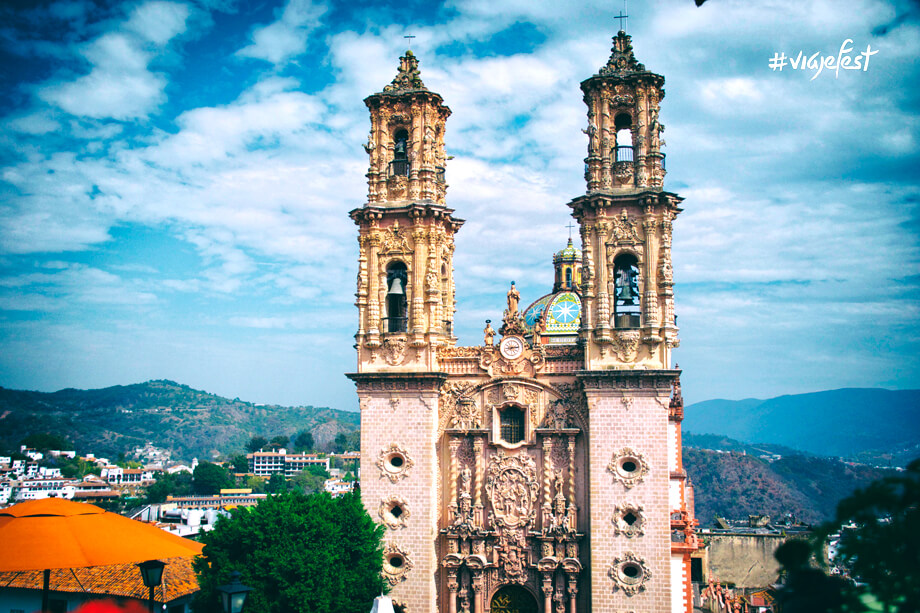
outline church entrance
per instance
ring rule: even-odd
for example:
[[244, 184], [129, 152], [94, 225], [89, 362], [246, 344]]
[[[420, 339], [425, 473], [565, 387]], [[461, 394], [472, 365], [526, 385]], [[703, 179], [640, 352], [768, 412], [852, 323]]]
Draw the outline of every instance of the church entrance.
[[536, 599], [523, 587], [516, 585], [506, 585], [495, 592], [492, 598], [490, 606], [490, 613], [539, 613], [538, 605]]

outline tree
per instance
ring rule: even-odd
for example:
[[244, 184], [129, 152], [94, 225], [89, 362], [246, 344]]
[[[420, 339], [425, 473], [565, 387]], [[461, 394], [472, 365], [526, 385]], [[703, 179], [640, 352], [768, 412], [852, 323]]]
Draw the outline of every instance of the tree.
[[193, 489], [196, 494], [211, 495], [219, 493], [220, 489], [229, 488], [233, 487], [234, 483], [227, 470], [220, 466], [209, 462], [203, 461], [198, 464], [193, 473]]
[[312, 452], [315, 446], [315, 442], [311, 431], [307, 430], [301, 430], [294, 438], [294, 449], [297, 451]]
[[284, 492], [289, 489], [286, 477], [281, 472], [276, 472], [271, 475], [265, 486], [265, 490], [267, 493], [274, 494]]
[[232, 509], [230, 517], [219, 518], [214, 530], [203, 535], [204, 555], [193, 562], [201, 590], [196, 596], [194, 611], [204, 613], [221, 612], [220, 598], [216, 588], [229, 582], [229, 575], [234, 570], [240, 572], [242, 582], [252, 588], [246, 604], [246, 610], [270, 613], [303, 613], [312, 612], [347, 613], [366, 613], [375, 597], [385, 591], [387, 587], [381, 576], [383, 527], [375, 525], [367, 514], [357, 494], [350, 494], [333, 499], [326, 494], [309, 496], [292, 492], [269, 497], [254, 507]]
[[874, 596], [885, 605], [885, 610], [900, 613], [920, 611], [920, 533], [917, 528], [920, 524], [920, 457], [910, 463], [904, 472], [877, 480], [839, 503], [835, 519], [820, 527], [816, 532], [818, 546], [825, 544], [833, 533], [840, 533], [837, 561], [848, 569], [857, 580], [866, 584]]
[[232, 457], [231, 461], [232, 469], [234, 473], [249, 473], [249, 463], [247, 458], [244, 454], [240, 454]]
[[783, 586], [778, 592], [775, 604], [778, 613], [856, 613], [864, 610], [853, 585], [840, 577], [830, 577], [818, 568], [811, 564], [813, 550], [811, 542], [800, 539], [790, 539], [781, 545], [774, 554], [781, 567], [781, 572], [785, 579]]
[[73, 450], [75, 446], [63, 436], [47, 433], [30, 434], [22, 440], [21, 444], [26, 446], [26, 447], [42, 451], [53, 450]]
[[270, 445], [274, 448], [286, 448], [290, 440], [288, 436], [284, 435], [279, 435], [271, 438]]
[[293, 479], [294, 486], [305, 494], [309, 494], [323, 491], [325, 482], [330, 476], [323, 466], [319, 465], [310, 465], [298, 473]]
[[155, 482], [146, 487], [146, 496], [145, 503], [152, 504], [164, 502], [169, 495], [176, 496], [183, 496], [191, 493], [192, 489], [192, 475], [185, 471], [172, 474], [164, 472], [159, 472], [155, 474]]
[[268, 445], [269, 441], [263, 436], [256, 435], [251, 437], [246, 447], [249, 452], [254, 453], [258, 451], [264, 447]]

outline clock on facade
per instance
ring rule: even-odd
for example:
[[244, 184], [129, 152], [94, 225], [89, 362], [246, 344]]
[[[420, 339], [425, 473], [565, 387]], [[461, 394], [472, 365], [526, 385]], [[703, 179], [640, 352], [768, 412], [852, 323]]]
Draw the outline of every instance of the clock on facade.
[[509, 336], [502, 339], [499, 346], [500, 353], [505, 358], [511, 360], [518, 358], [523, 354], [524, 348], [524, 343], [523, 339], [517, 336]]

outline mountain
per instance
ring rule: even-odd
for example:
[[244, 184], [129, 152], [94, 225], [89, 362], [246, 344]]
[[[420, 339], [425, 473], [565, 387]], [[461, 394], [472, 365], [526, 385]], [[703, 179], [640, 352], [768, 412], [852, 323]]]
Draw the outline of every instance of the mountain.
[[903, 466], [920, 454], [920, 390], [898, 390], [849, 388], [805, 394], [787, 395], [769, 399], [721, 400], [710, 400], [689, 405], [685, 411], [683, 430], [694, 433], [708, 433], [727, 436], [748, 443], [765, 443], [790, 447], [817, 455], [850, 458], [877, 463], [893, 463]]
[[93, 390], [66, 389], [51, 393], [11, 390], [0, 387], [0, 448], [18, 449], [18, 442], [29, 434], [44, 432], [63, 435], [74, 443], [77, 451], [113, 458], [148, 441], [159, 447], [171, 450], [175, 459], [207, 458], [240, 453], [251, 436], [260, 435], [270, 438], [277, 435], [291, 436], [302, 429], [312, 430], [317, 445], [325, 444], [340, 432], [347, 433], [357, 430], [360, 424], [360, 413], [325, 408], [260, 405], [235, 399], [231, 400], [170, 381], [158, 380], [144, 383]]
[[[735, 451], [719, 451], [686, 446], [683, 453], [684, 465], [694, 487], [695, 511], [702, 527], [710, 527], [716, 515], [730, 519], [746, 519], [748, 515], [765, 514], [777, 519], [791, 513], [801, 522], [813, 525], [832, 518], [840, 500], [875, 480], [894, 473], [894, 469], [889, 469], [846, 463], [837, 459], [792, 455], [771, 461]], [[736, 440], [730, 444], [743, 445]]]

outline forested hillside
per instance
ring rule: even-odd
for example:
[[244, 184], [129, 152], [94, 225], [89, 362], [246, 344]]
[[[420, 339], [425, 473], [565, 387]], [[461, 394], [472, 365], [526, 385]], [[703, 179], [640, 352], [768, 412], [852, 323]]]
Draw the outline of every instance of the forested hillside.
[[702, 527], [710, 527], [716, 515], [731, 519], [743, 519], [752, 514], [766, 514], [777, 519], [790, 512], [801, 522], [815, 524], [831, 518], [840, 500], [874, 480], [892, 473], [891, 469], [876, 468], [869, 466], [847, 464], [836, 459], [791, 455], [772, 461], [736, 451], [726, 452], [684, 447], [684, 465], [694, 487], [696, 514]]
[[89, 452], [114, 457], [148, 441], [174, 452], [174, 457], [189, 460], [193, 457], [205, 458], [242, 452], [251, 435], [291, 435], [302, 430], [311, 430], [317, 445], [323, 445], [341, 432], [349, 433], [358, 429], [360, 421], [359, 413], [310, 406], [286, 407], [274, 405], [258, 405], [237, 399], [231, 400], [170, 381], [160, 380], [94, 390], [67, 389], [51, 393], [11, 390], [0, 388], [0, 447], [11, 449], [26, 435], [42, 432], [62, 435], [72, 441], [79, 452]]

